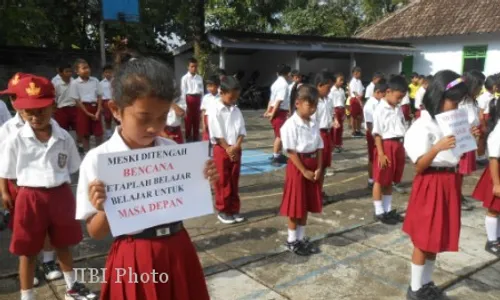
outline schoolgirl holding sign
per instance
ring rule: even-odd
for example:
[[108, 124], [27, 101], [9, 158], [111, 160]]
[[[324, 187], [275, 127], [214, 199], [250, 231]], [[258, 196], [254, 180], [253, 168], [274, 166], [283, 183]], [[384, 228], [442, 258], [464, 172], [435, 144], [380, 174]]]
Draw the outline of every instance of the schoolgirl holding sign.
[[[121, 62], [116, 68], [113, 83], [113, 99], [108, 103], [113, 114], [121, 123], [109, 140], [100, 146], [90, 151], [82, 162], [77, 192], [77, 204], [76, 219], [86, 220], [88, 233], [93, 239], [102, 239], [110, 233], [110, 227], [102, 205], [106, 200], [105, 185], [97, 179], [97, 160], [99, 154], [124, 151], [164, 145], [171, 145], [176, 143], [158, 136], [163, 129], [172, 102], [176, 95], [173, 76], [169, 68], [159, 61], [144, 57], [134, 57], [125, 51], [117, 61]], [[164, 299], [209, 299], [203, 272], [194, 247], [187, 232], [184, 228], [182, 222], [175, 222], [116, 237], [107, 258], [105, 277], [101, 292], [101, 299], [151, 300]], [[159, 274], [168, 274], [169, 280], [150, 280], [146, 282], [127, 282], [125, 279], [134, 274], [154, 273]], [[204, 169], [205, 176], [215, 181], [219, 178], [213, 163], [209, 161]], [[116, 270], [125, 270], [126, 274]]]
[[421, 112], [421, 116], [408, 130], [404, 139], [404, 147], [409, 157], [415, 165], [417, 174], [413, 181], [412, 190], [403, 227], [403, 231], [409, 235], [414, 245], [411, 267], [411, 284], [407, 292], [407, 299], [417, 300], [424, 299], [442, 299], [442, 293], [434, 284], [431, 279], [434, 268], [437, 253], [448, 251], [458, 251], [458, 244], [461, 224], [460, 219], [461, 214], [459, 176], [457, 169], [459, 159], [449, 150], [455, 147], [456, 141], [454, 136], [445, 136], [435, 120], [435, 116], [443, 112], [457, 109], [459, 103], [467, 94], [467, 88], [460, 76], [454, 72], [446, 70], [437, 73], [425, 94], [423, 101], [426, 110]]

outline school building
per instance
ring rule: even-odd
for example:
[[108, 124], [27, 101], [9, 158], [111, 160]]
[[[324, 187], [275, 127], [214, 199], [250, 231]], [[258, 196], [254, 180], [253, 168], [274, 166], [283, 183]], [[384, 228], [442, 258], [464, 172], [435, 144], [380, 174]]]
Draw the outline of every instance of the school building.
[[500, 72], [500, 1], [492, 0], [416, 0], [376, 23], [362, 30], [356, 37], [384, 41], [402, 42], [410, 44], [418, 50], [413, 56], [408, 56], [403, 63], [403, 70], [406, 74], [413, 72], [426, 75], [435, 73], [444, 69], [450, 69], [460, 74], [473, 69], [483, 71], [487, 76]]
[[[234, 74], [239, 71], [244, 71], [245, 75], [241, 81], [244, 88], [250, 75], [257, 70], [260, 74], [257, 80], [257, 85], [264, 87], [270, 86], [276, 78], [277, 65], [286, 64], [306, 75], [316, 73], [325, 68], [335, 72], [341, 71], [349, 78], [352, 67], [359, 66], [363, 69], [363, 81], [368, 82], [374, 72], [381, 71], [390, 74], [398, 73], [402, 70], [402, 66], [405, 56], [414, 55], [415, 49], [407, 43], [399, 42], [381, 41], [357, 38], [339, 38], [311, 36], [240, 32], [230, 31], [213, 31], [206, 34], [215, 52], [210, 58], [211, 69], [222, 68], [230, 74]], [[190, 43], [173, 50], [176, 78], [180, 79], [187, 71], [187, 63], [189, 58], [193, 56], [193, 51]]]

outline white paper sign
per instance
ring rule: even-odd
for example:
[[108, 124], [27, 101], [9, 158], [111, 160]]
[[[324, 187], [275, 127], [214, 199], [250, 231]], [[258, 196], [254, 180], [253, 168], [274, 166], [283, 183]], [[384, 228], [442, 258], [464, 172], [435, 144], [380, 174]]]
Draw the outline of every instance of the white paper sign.
[[98, 178], [105, 183], [107, 199], [104, 207], [113, 237], [143, 230], [155, 226], [213, 213], [212, 197], [209, 182], [204, 178], [203, 171], [205, 163], [208, 159], [208, 142], [201, 142], [180, 145], [164, 146], [122, 152], [103, 154], [98, 157]]
[[445, 136], [453, 135], [456, 139], [456, 144], [455, 148], [451, 149], [452, 153], [457, 157], [459, 157], [463, 154], [471, 151], [475, 151], [477, 147], [476, 141], [471, 132], [471, 126], [468, 121], [468, 115], [467, 110], [463, 109], [454, 110], [442, 113], [435, 116], [436, 120], [444, 135]]

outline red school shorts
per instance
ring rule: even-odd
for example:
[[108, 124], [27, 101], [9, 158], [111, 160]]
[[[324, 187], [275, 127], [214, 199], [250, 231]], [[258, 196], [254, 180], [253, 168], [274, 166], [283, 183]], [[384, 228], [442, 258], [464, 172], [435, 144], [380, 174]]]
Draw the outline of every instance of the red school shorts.
[[183, 136], [182, 135], [182, 131], [180, 126], [173, 127], [169, 126], [166, 126], [164, 129], [165, 134], [167, 134], [173, 140], [178, 144], [183, 144], [184, 142]]
[[271, 120], [271, 124], [272, 124], [275, 136], [275, 137], [280, 138], [280, 130], [284, 123], [286, 122], [288, 114], [288, 111], [284, 110], [278, 110], [275, 115], [275, 117]]
[[77, 107], [73, 106], [64, 106], [66, 107], [57, 108], [54, 114], [54, 118], [59, 125], [64, 129], [67, 131], [74, 130], [76, 130], [77, 126]]
[[19, 256], [33, 256], [38, 254], [43, 248], [45, 238], [48, 233], [52, 245], [56, 248], [64, 248], [76, 245], [82, 240], [82, 232], [80, 223], [75, 219], [76, 203], [70, 185], [64, 184], [54, 188], [40, 188], [20, 187], [16, 199], [16, 204], [13, 220], [13, 233], [10, 246], [10, 252]]
[[331, 166], [332, 160], [332, 151], [333, 149], [331, 137], [329, 129], [320, 129], [320, 134], [323, 141], [324, 147], [322, 153], [323, 160], [322, 165], [323, 170]]
[[384, 139], [383, 142], [383, 147], [384, 153], [387, 157], [390, 162], [385, 168], [380, 168], [378, 161], [378, 153], [376, 149], [373, 150], [374, 154], [373, 167], [373, 173], [374, 181], [384, 186], [390, 186], [394, 183], [400, 183], [403, 175], [405, 163], [405, 152], [404, 147], [402, 141], [395, 139]]
[[401, 108], [402, 111], [406, 122], [411, 120], [411, 109], [410, 104], [404, 104], [406, 105], [402, 105]]
[[18, 188], [15, 180], [7, 180], [8, 188], [9, 193], [13, 202], [13, 207], [10, 211], [11, 218], [7, 226], [11, 230], [13, 230], [13, 220], [12, 216], [14, 216], [14, 212], [15, 201], [17, 197], [17, 192]]
[[109, 99], [105, 100], [102, 100], [102, 114], [105, 122], [107, 123], [111, 123], [113, 119], [113, 116], [110, 109], [109, 108]]
[[363, 110], [360, 101], [356, 97], [352, 97], [350, 100], [349, 108], [350, 112], [350, 114], [353, 118], [357, 118], [362, 117]]
[[[103, 127], [101, 121], [100, 115], [97, 121], [92, 120], [82, 109], [77, 109], [77, 120], [76, 131], [79, 136], [84, 136], [89, 137], [87, 136], [93, 135], [100, 138], [103, 134]], [[98, 107], [97, 103], [83, 103], [87, 111], [92, 114], [96, 114]]]

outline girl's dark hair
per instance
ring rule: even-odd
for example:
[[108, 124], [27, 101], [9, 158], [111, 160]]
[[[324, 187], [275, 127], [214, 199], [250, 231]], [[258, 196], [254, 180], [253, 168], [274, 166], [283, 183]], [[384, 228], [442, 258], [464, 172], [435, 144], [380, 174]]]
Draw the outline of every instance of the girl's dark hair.
[[291, 71], [291, 67], [287, 65], [283, 64], [279, 64], [277, 69], [278, 69], [277, 73], [281, 76], [283, 76], [288, 75]]
[[473, 102], [476, 103], [476, 101], [475, 97], [477, 97], [477, 92], [481, 89], [484, 84], [484, 75], [480, 72], [476, 70], [471, 70], [473, 71], [466, 72], [464, 75], [465, 85], [467, 86], [468, 92], [468, 98], [470, 102], [471, 98]]
[[450, 70], [443, 70], [436, 73], [433, 79], [430, 83], [424, 95], [423, 104], [426, 109], [433, 119], [438, 113], [440, 113], [445, 99], [449, 99], [455, 102], [460, 102], [468, 93], [468, 89], [464, 82], [459, 83], [447, 89], [448, 85], [459, 78], [460, 78], [460, 75]]
[[323, 71], [318, 73], [317, 73], [314, 80], [315, 86], [328, 84], [334, 81], [334, 77], [333, 74], [327, 71]]
[[489, 108], [489, 118], [487, 124], [487, 135], [486, 137], [493, 131], [498, 122], [500, 118], [500, 106], [498, 103], [499, 99], [492, 99], [494, 100], [490, 101]]
[[305, 101], [311, 104], [312, 105], [317, 105], [319, 98], [319, 94], [317, 89], [313, 86], [309, 84], [302, 84], [297, 90], [297, 95], [296, 100], [299, 101]]
[[496, 80], [495, 76], [488, 76], [485, 81], [484, 85], [487, 91], [491, 92], [496, 84]]
[[161, 99], [171, 103], [178, 95], [173, 73], [167, 65], [160, 61], [150, 57], [143, 57], [132, 51], [126, 50], [117, 54], [115, 58], [114, 75], [114, 79], [112, 83], [113, 99], [121, 109], [133, 104], [136, 99], [147, 97], [153, 97]]
[[231, 76], [223, 76], [220, 80], [220, 90], [223, 92], [228, 92], [234, 90], [241, 90], [241, 87], [239, 82], [235, 77]]

